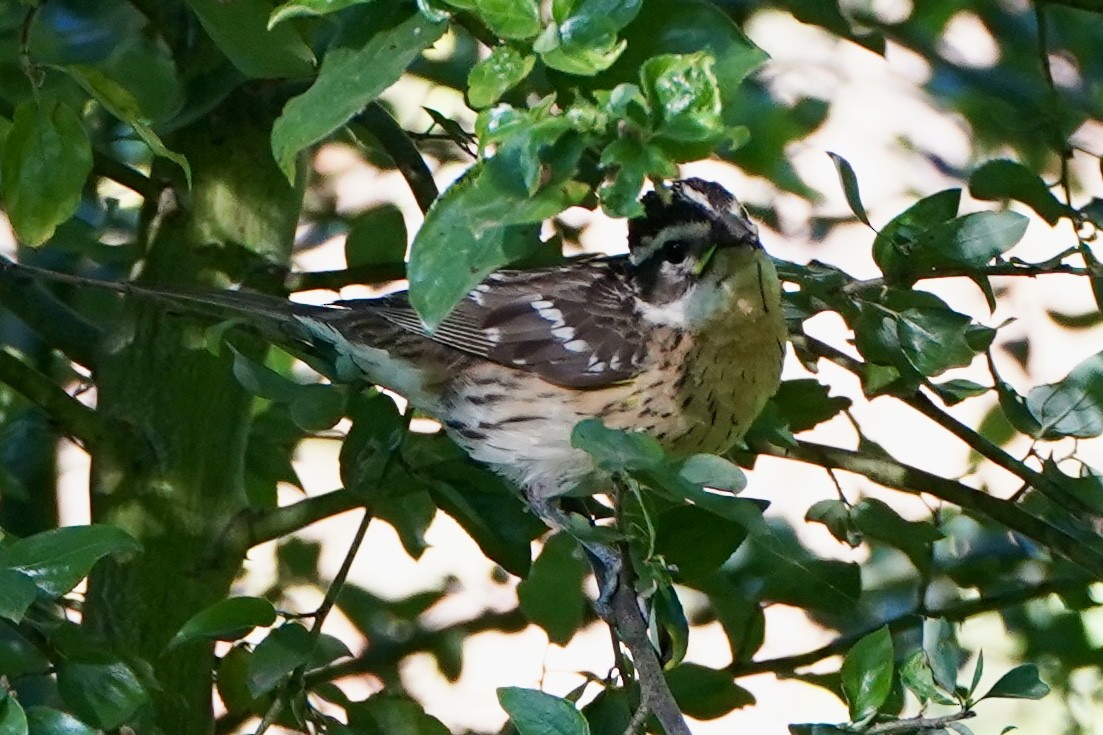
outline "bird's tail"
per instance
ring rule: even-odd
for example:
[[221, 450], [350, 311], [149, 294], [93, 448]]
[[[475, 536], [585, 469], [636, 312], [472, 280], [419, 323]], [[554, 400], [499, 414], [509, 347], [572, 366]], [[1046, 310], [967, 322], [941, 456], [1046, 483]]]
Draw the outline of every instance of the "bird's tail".
[[272, 342], [280, 344], [310, 342], [311, 336], [300, 319], [307, 317], [324, 321], [339, 309], [301, 304], [282, 298], [257, 292], [197, 288], [147, 287], [129, 282], [101, 280], [56, 272], [22, 264], [0, 257], [0, 272], [17, 279], [23, 278], [111, 291], [160, 304], [170, 311], [180, 311], [218, 321], [229, 321], [240, 319], [245, 327]]

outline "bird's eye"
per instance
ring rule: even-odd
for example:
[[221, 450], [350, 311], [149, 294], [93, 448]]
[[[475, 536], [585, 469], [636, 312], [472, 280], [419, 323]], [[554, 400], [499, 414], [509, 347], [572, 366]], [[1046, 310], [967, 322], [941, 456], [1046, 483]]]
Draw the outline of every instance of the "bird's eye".
[[662, 257], [667, 262], [674, 264], [682, 263], [686, 258], [688, 251], [688, 244], [683, 240], [673, 240], [664, 244]]

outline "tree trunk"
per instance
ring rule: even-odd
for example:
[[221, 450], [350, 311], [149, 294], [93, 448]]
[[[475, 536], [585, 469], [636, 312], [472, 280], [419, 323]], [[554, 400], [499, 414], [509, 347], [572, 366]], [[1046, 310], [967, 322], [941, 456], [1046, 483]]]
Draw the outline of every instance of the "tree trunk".
[[[135, 446], [116, 446], [111, 454], [93, 457], [92, 521], [120, 525], [143, 544], [144, 552], [129, 559], [105, 560], [90, 577], [84, 627], [103, 638], [125, 657], [136, 656], [151, 664], [160, 689], [153, 692], [153, 725], [166, 733], [205, 735], [213, 730], [211, 698], [212, 645], [193, 642], [165, 654], [165, 645], [188, 618], [226, 595], [241, 566], [240, 552], [227, 549], [220, 538], [231, 519], [248, 507], [243, 484], [243, 465], [254, 401], [232, 376], [232, 352], [223, 346], [217, 356], [206, 349], [202, 324], [184, 316], [166, 313], [163, 306], [130, 299], [96, 372], [99, 411], [140, 439]], [[231, 101], [172, 137], [169, 145], [187, 156], [195, 179], [190, 190], [182, 186], [156, 206], [147, 201], [145, 229], [148, 247], [142, 281], [151, 284], [213, 283], [221, 273], [238, 277], [241, 264], [287, 261], [301, 202], [301, 190], [289, 185], [270, 157], [269, 128], [278, 108], [277, 101], [255, 98], [239, 90]], [[243, 338], [234, 341], [237, 348], [260, 355], [261, 346]]]

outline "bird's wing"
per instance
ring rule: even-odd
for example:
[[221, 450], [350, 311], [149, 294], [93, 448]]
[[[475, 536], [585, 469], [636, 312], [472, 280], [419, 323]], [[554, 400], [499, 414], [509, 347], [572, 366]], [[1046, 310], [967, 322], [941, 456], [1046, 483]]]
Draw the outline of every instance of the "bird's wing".
[[432, 333], [428, 332], [403, 292], [378, 299], [337, 302], [350, 309], [366, 308], [395, 326], [443, 345], [517, 369], [535, 372], [550, 383], [573, 388], [595, 388], [637, 376], [647, 355], [632, 292], [617, 259], [600, 259], [579, 263], [568, 269], [547, 269], [532, 271], [498, 271], [472, 291]]

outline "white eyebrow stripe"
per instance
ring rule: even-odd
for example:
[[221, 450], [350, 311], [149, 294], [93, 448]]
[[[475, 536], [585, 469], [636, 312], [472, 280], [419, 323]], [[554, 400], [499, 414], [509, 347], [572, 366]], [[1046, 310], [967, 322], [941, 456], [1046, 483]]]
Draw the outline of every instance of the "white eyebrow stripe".
[[680, 196], [692, 201], [707, 212], [715, 213], [716, 208], [708, 198], [706, 194], [691, 186], [681, 186], [678, 192]]
[[711, 223], [703, 220], [685, 222], [663, 228], [653, 237], [644, 241], [643, 246], [631, 254], [631, 262], [638, 265], [651, 257], [665, 244], [673, 240], [684, 239], [701, 239], [707, 237], [711, 230]]

